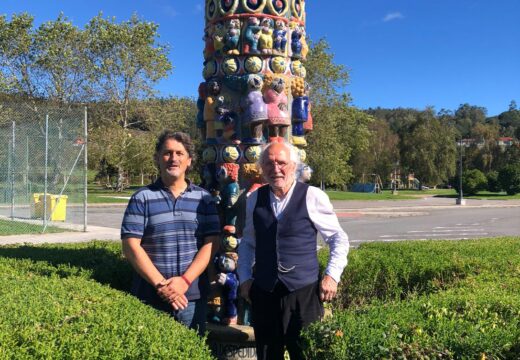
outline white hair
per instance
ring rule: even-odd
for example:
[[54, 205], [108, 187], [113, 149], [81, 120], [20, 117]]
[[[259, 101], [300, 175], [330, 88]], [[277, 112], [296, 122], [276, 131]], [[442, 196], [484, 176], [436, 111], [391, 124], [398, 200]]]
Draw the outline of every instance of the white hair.
[[266, 160], [266, 158], [268, 151], [268, 149], [274, 144], [282, 144], [289, 152], [290, 157], [290, 161], [294, 163], [295, 165], [295, 169], [298, 169], [300, 166], [300, 157], [297, 148], [291, 144], [285, 141], [281, 143], [273, 142], [272, 142], [268, 144], [263, 148], [258, 160], [257, 165], [260, 170], [262, 166]]

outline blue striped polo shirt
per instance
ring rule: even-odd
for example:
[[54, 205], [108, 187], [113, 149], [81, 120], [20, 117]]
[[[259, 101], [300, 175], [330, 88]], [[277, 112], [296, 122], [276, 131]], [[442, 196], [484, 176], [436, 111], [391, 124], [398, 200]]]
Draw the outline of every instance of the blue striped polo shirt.
[[[204, 241], [204, 237], [220, 234], [220, 224], [217, 209], [212, 196], [204, 189], [190, 183], [185, 191], [176, 198], [163, 184], [160, 179], [154, 183], [138, 190], [130, 199], [122, 221], [121, 238], [133, 237], [141, 239], [141, 245], [161, 274], [166, 278], [182, 275], [188, 268]], [[153, 286], [137, 275], [132, 286], [132, 293], [142, 300], [157, 305], [165, 304], [157, 295]], [[207, 290], [207, 280], [203, 276], [193, 281], [185, 296], [190, 300], [199, 299]]]

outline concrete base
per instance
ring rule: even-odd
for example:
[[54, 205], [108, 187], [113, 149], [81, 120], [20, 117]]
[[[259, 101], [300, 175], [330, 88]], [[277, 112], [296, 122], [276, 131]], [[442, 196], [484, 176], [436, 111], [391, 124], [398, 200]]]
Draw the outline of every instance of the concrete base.
[[456, 201], [456, 205], [460, 205], [462, 206], [466, 205], [466, 200], [464, 199], [457, 198]]
[[208, 344], [214, 356], [220, 360], [257, 359], [254, 332], [252, 327], [241, 325], [231, 325], [227, 326], [211, 323], [207, 323], [208, 337]]

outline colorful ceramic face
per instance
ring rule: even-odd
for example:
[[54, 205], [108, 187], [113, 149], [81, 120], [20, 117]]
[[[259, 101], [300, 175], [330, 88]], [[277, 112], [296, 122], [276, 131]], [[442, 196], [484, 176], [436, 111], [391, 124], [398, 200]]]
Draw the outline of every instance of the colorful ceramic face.
[[306, 74], [306, 70], [301, 61], [297, 60], [292, 62], [290, 67], [292, 74], [301, 78], [305, 78]]
[[240, 153], [237, 147], [235, 146], [227, 146], [223, 149], [222, 153], [222, 157], [225, 162], [230, 163], [236, 162], [239, 158], [240, 157]]
[[259, 159], [261, 151], [261, 147], [259, 146], [249, 146], [245, 151], [245, 158], [246, 158], [248, 162], [252, 163], [256, 162]]
[[202, 158], [203, 162], [208, 163], [212, 163], [216, 161], [217, 157], [217, 153], [214, 147], [208, 147], [203, 150]]
[[287, 69], [287, 64], [285, 58], [281, 56], [276, 56], [278, 57], [274, 57], [271, 61], [271, 69], [274, 73], [281, 74], [285, 73]]
[[239, 68], [238, 60], [234, 58], [227, 58], [222, 64], [222, 69], [225, 74], [230, 75], [237, 73]]
[[263, 65], [263, 63], [260, 57], [254, 56], [250, 56], [252, 57], [247, 58], [244, 65], [247, 72], [253, 74], [259, 73], [262, 69]]
[[216, 75], [217, 71], [217, 64], [215, 60], [213, 60], [206, 62], [206, 63], [203, 70], [203, 75], [204, 79], [208, 79]]

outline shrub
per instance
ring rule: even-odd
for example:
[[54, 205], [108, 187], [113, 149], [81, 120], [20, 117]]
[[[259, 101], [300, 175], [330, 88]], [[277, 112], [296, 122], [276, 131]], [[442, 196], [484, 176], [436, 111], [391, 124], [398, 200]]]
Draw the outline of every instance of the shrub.
[[[469, 359], [491, 358], [496, 359], [518, 359], [520, 350], [520, 237], [457, 242], [451, 241], [404, 242], [388, 244], [381, 243], [364, 245], [349, 254], [349, 264], [342, 278], [341, 292], [344, 303], [337, 303], [334, 315], [323, 322], [313, 324], [303, 333], [307, 357], [314, 359], [394, 359], [402, 358]], [[319, 261], [324, 261], [326, 257], [322, 253]]]
[[486, 174], [487, 182], [487, 190], [491, 192], [501, 192], [502, 190], [500, 183], [498, 180], [498, 172], [496, 171], [491, 171]]
[[[509, 241], [503, 240], [501, 248], [496, 246], [496, 239], [486, 240], [458, 242], [448, 241], [416, 241], [389, 243], [377, 243], [363, 244], [360, 248], [349, 253], [349, 261], [342, 277], [339, 297], [334, 305], [338, 308], [345, 308], [357, 305], [367, 304], [375, 300], [392, 301], [404, 299], [411, 294], [425, 294], [437, 292], [455, 285], [461, 280], [492, 267], [498, 270], [508, 271], [507, 259], [511, 251], [520, 251], [519, 241]], [[324, 268], [328, 258], [327, 249], [322, 249], [319, 254], [320, 266]]]
[[470, 169], [465, 171], [464, 172], [462, 178], [462, 186], [463, 194], [471, 195], [475, 195], [480, 191], [487, 189], [487, 181], [486, 177], [480, 170], [476, 169]]
[[520, 164], [510, 164], [505, 167], [499, 171], [498, 179], [501, 186], [504, 191], [509, 195], [514, 195], [520, 192]]
[[4, 359], [31, 359], [36, 358], [69, 359], [146, 359], [150, 358], [165, 359], [211, 359], [210, 351], [196, 333], [175, 322], [169, 316], [141, 303], [137, 298], [108, 286], [113, 284], [121, 288], [128, 288], [129, 268], [122, 259], [120, 253], [120, 243], [95, 243], [66, 245], [7, 247], [0, 247], [0, 357]]

